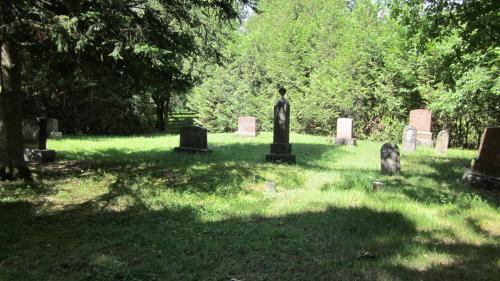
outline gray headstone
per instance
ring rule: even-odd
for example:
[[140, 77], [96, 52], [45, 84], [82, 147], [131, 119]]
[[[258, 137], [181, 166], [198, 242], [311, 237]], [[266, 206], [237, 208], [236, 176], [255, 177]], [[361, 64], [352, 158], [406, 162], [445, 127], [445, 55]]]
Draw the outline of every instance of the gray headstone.
[[270, 154], [266, 154], [266, 161], [274, 163], [282, 163], [295, 164], [296, 160], [295, 155], [292, 154], [292, 147], [289, 143], [290, 117], [290, 106], [288, 101], [283, 97], [286, 93], [286, 89], [280, 86], [279, 92], [281, 97], [276, 103], [274, 107], [274, 119], [273, 142], [270, 147]]
[[47, 121], [47, 131], [49, 136], [54, 132], [59, 132], [59, 123], [58, 119], [52, 118], [48, 118]]
[[403, 131], [402, 139], [403, 151], [408, 152], [414, 152], [416, 149], [416, 143], [417, 131], [415, 127], [411, 125], [406, 125]]
[[189, 153], [206, 152], [213, 152], [208, 149], [207, 138], [207, 130], [200, 126], [187, 126], [181, 128], [180, 133], [180, 146], [174, 149], [175, 152], [185, 152]]
[[446, 154], [447, 150], [448, 150], [449, 140], [449, 135], [447, 131], [443, 130], [438, 133], [437, 138], [435, 144], [435, 151], [438, 153], [442, 154]]
[[398, 146], [394, 143], [385, 143], [381, 149], [381, 168], [382, 174], [393, 175], [397, 175], [401, 172], [400, 165], [400, 154]]

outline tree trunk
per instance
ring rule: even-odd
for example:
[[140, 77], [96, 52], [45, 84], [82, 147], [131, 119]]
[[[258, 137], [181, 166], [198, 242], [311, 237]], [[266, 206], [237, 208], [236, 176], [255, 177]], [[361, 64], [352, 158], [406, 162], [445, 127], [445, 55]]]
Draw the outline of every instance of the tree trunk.
[[31, 179], [31, 174], [24, 160], [23, 136], [22, 131], [22, 105], [21, 82], [21, 68], [18, 47], [13, 40], [9, 40], [4, 37], [1, 43], [0, 59], [1, 63], [0, 82], [0, 120], [3, 124], [0, 127], [0, 134], [0, 147], [1, 151], [0, 162], [0, 177], [3, 179], [13, 179], [17, 178], [26, 179]]
[[165, 127], [168, 131], [169, 125], [169, 117], [170, 107], [171, 93], [169, 90], [167, 93], [166, 100], [165, 115], [164, 117], [166, 121], [165, 120], [166, 124]]
[[153, 96], [153, 101], [155, 102], [156, 108], [156, 124], [155, 126], [158, 132], [163, 132], [165, 129], [164, 117], [165, 107], [165, 100], [163, 96], [159, 95], [155, 96]]

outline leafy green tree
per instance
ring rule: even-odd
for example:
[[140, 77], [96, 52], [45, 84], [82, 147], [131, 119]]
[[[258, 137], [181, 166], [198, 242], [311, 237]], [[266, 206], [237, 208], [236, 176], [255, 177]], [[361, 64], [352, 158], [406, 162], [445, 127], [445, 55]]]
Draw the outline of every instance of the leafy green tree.
[[[217, 56], [220, 26], [237, 18], [240, 5], [250, 1], [244, 0], [197, 0], [193, 1], [179, 0], [118, 0], [102, 1], [94, 0], [72, 1], [55, 0], [51, 1], [1, 1], [0, 7], [2, 56], [2, 119], [6, 128], [3, 146], [8, 152], [0, 164], [4, 177], [14, 177], [14, 170], [27, 171], [22, 155], [21, 117], [21, 87], [35, 90], [33, 94], [46, 108], [54, 96], [69, 100], [73, 105], [80, 105], [80, 97], [105, 101], [99, 111], [92, 111], [95, 120], [107, 114], [124, 100], [132, 100], [135, 94], [142, 95], [151, 86], [161, 91], [170, 91], [175, 80], [168, 81], [168, 77], [181, 77], [178, 73], [186, 73], [184, 62], [195, 56]], [[34, 70], [26, 70], [22, 77], [21, 62], [36, 66]], [[44, 111], [35, 106], [34, 111]], [[37, 67], [36, 61], [43, 62]], [[33, 78], [25, 74], [34, 74]], [[167, 82], [161, 81], [165, 77]]]

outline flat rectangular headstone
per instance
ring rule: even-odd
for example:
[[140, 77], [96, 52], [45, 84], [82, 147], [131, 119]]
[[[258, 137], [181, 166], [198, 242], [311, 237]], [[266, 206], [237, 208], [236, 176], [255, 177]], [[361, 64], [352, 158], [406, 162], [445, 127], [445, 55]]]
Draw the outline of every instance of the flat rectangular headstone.
[[48, 118], [47, 121], [47, 131], [49, 136], [50, 136], [52, 132], [59, 132], [59, 123], [58, 119], [52, 118]]
[[418, 109], [410, 111], [410, 125], [414, 126], [417, 130], [419, 132], [429, 132], [431, 131], [432, 119], [432, 112], [428, 110], [424, 109]]
[[207, 138], [207, 130], [200, 126], [187, 126], [181, 128], [180, 133], [180, 146], [174, 149], [175, 152], [185, 152], [189, 153], [206, 152], [212, 152], [208, 149]]
[[257, 135], [257, 118], [249, 116], [238, 117], [238, 129], [237, 134], [241, 136], [245, 136], [254, 137]]
[[337, 120], [337, 132], [336, 137], [339, 139], [351, 139], [352, 137], [352, 119], [350, 118], [340, 118], [338, 119]]

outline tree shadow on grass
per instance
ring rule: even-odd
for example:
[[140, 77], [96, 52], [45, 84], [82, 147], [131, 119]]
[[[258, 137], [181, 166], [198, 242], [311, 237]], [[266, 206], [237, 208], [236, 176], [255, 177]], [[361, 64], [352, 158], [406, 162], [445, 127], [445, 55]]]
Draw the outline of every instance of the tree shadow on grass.
[[[181, 206], [153, 211], [138, 205], [122, 212], [102, 211], [89, 213], [84, 206], [45, 215], [36, 215], [36, 207], [27, 202], [0, 203], [0, 225], [4, 227], [0, 233], [0, 280], [229, 280], [233, 278], [240, 280], [386, 280], [493, 280], [499, 272], [493, 261], [500, 254], [499, 245], [446, 244], [439, 240], [433, 240], [434, 234], [417, 231], [415, 225], [399, 213], [376, 211], [366, 208], [328, 208], [321, 212], [296, 213], [278, 217], [236, 217], [219, 221], [204, 221], [196, 209]], [[422, 255], [422, 250], [452, 256], [450, 260], [429, 268], [412, 267], [400, 259], [412, 260]]]
[[269, 144], [244, 143], [226, 144], [221, 145], [217, 143], [213, 145], [214, 153], [193, 155], [189, 154], [178, 154], [170, 150], [153, 150], [133, 152], [116, 149], [109, 149], [93, 151], [83, 151], [78, 153], [61, 151], [60, 153], [62, 160], [48, 166], [39, 173], [39, 179], [49, 181], [56, 182], [70, 177], [81, 178], [92, 176], [103, 177], [106, 173], [116, 176], [116, 184], [132, 184], [140, 178], [163, 181], [163, 187], [181, 191], [224, 194], [241, 192], [243, 182], [260, 182], [266, 180], [260, 175], [263, 170], [272, 169], [274, 175], [292, 187], [300, 187], [305, 181], [303, 173], [297, 172], [298, 169], [329, 170], [329, 166], [325, 166], [321, 160], [325, 153], [330, 153], [328, 158], [330, 163], [350, 152], [343, 150], [337, 151], [337, 147], [326, 144], [294, 144], [294, 151], [297, 155], [298, 160], [296, 166], [278, 165], [272, 165], [265, 162], [265, 156], [269, 151]]
[[[463, 168], [470, 165], [470, 159], [465, 157], [460, 158], [442, 157], [432, 157], [430, 156], [425, 159], [418, 159], [420, 165], [425, 165], [431, 172], [413, 171], [404, 171], [400, 177], [391, 178], [387, 181], [390, 187], [397, 187], [402, 188], [402, 192], [411, 198], [417, 201], [432, 204], [448, 203], [463, 199], [468, 200], [467, 198], [459, 198], [458, 196], [468, 197], [466, 194], [471, 194], [474, 196], [478, 196], [492, 207], [497, 208], [500, 206], [500, 197], [498, 193], [494, 191], [485, 189], [472, 187], [466, 184], [461, 181], [463, 174]], [[430, 187], [422, 185], [415, 185], [411, 183], [411, 178], [419, 178], [426, 179], [431, 179], [436, 183], [435, 186], [440, 186], [440, 188]], [[470, 200], [475, 200], [471, 196]]]

